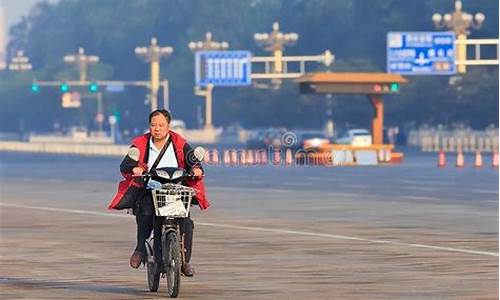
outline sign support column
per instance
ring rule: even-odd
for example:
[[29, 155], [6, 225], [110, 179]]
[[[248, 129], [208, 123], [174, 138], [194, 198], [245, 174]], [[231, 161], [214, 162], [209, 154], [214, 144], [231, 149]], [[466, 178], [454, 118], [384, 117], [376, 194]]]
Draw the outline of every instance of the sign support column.
[[383, 100], [380, 95], [369, 95], [370, 102], [372, 103], [374, 110], [374, 116], [372, 120], [372, 143], [376, 145], [379, 144], [383, 144], [383, 125], [384, 107]]
[[206, 99], [206, 104], [205, 121], [206, 119], [205, 126], [207, 128], [211, 128], [213, 127], [212, 122], [212, 96], [213, 86], [212, 84], [208, 84], [206, 87], [205, 95]]

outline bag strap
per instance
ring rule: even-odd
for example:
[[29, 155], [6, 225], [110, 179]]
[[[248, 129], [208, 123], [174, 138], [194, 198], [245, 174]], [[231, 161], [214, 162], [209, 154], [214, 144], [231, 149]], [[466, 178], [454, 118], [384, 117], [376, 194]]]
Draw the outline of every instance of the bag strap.
[[157, 158], [151, 167], [151, 170], [155, 169], [159, 163], [164, 154], [169, 146], [171, 142], [170, 134], [166, 142], [162, 148]]

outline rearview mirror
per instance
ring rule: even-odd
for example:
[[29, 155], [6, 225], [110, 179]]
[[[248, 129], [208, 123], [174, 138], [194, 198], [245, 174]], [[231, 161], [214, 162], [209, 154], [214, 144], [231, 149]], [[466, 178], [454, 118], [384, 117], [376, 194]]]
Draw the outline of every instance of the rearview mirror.
[[203, 158], [204, 160], [206, 150], [203, 147], [199, 146], [194, 149], [194, 155], [198, 161], [203, 161]]
[[127, 155], [127, 156], [131, 158], [131, 159], [135, 161], [139, 161], [140, 152], [138, 148], [134, 147], [132, 147], [128, 150]]

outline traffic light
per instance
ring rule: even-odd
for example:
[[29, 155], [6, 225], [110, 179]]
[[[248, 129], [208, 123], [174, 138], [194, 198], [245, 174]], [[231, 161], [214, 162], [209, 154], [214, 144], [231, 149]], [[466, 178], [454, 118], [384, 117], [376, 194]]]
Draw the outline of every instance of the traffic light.
[[31, 87], [31, 91], [35, 93], [39, 92], [40, 90], [40, 86], [38, 84], [34, 83], [32, 83]]
[[390, 86], [391, 92], [398, 92], [400, 87], [399, 83], [392, 83]]
[[94, 82], [90, 83], [89, 88], [88, 86], [89, 92], [94, 93], [98, 92], [98, 90], [99, 88], [97, 83]]
[[60, 91], [64, 93], [68, 92], [69, 90], [69, 85], [66, 83], [62, 83], [60, 86]]

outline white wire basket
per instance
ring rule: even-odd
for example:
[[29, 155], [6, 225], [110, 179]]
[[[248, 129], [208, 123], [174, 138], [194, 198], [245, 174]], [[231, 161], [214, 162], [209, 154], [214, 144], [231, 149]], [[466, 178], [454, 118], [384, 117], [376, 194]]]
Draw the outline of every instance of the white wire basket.
[[170, 218], [184, 218], [188, 217], [192, 199], [195, 194], [195, 189], [178, 184], [170, 184], [163, 184], [161, 189], [153, 189], [152, 192], [153, 201], [155, 209], [155, 215]]

